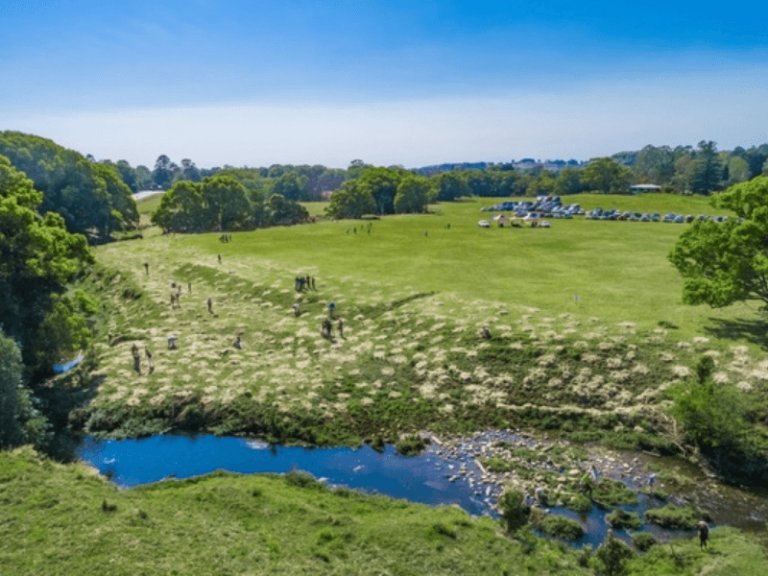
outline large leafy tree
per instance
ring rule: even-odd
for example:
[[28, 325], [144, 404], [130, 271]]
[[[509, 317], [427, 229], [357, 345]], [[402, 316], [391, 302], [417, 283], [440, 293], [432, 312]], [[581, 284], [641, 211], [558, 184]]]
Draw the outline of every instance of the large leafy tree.
[[426, 211], [431, 194], [431, 187], [429, 181], [423, 177], [414, 175], [410, 175], [403, 178], [398, 186], [398, 191], [394, 201], [395, 210], [399, 213], [422, 213]]
[[209, 221], [215, 228], [225, 230], [246, 228], [251, 212], [246, 190], [238, 181], [231, 177], [217, 175], [212, 177], [206, 177], [202, 183], [202, 193]]
[[433, 180], [434, 185], [437, 191], [437, 201], [452, 201], [470, 194], [470, 190], [466, 182], [461, 173], [453, 172], [445, 172], [436, 176]]
[[618, 193], [627, 191], [629, 182], [630, 170], [614, 160], [610, 158], [597, 158], [591, 160], [589, 164], [584, 170], [582, 177], [582, 182], [603, 193]]
[[31, 392], [24, 382], [24, 367], [21, 354], [17, 345], [12, 339], [6, 337], [0, 328], [0, 449], [29, 442], [33, 443], [38, 447], [42, 447], [49, 438], [49, 427], [47, 421], [36, 408]]
[[718, 158], [716, 143], [712, 141], [700, 141], [698, 147], [693, 164], [693, 176], [691, 188], [694, 192], [706, 194], [720, 189], [723, 168], [719, 156]]
[[286, 199], [296, 201], [309, 199], [307, 184], [308, 182], [308, 176], [300, 176], [296, 171], [291, 171], [283, 174], [275, 180], [273, 187], [273, 192], [282, 196]]
[[155, 167], [152, 173], [153, 181], [155, 185], [163, 189], [169, 188], [174, 179], [174, 175], [178, 171], [178, 167], [173, 163], [167, 155], [162, 154], [156, 159]]
[[401, 171], [388, 168], [367, 168], [358, 181], [358, 185], [364, 190], [371, 194], [377, 206], [377, 212], [380, 214], [391, 214], [395, 213], [394, 201], [401, 178]]
[[647, 145], [638, 153], [637, 160], [633, 168], [640, 180], [645, 181], [660, 185], [670, 183], [675, 173], [675, 153], [667, 146], [655, 147], [651, 145]]
[[201, 185], [187, 181], [180, 181], [175, 184], [163, 195], [159, 206], [151, 217], [152, 222], [167, 231], [176, 231], [197, 232], [205, 229], [205, 203], [203, 197]]
[[744, 221], [730, 220], [724, 223], [706, 222], [696, 222], [680, 236], [668, 258], [683, 277], [683, 302], [690, 304], [707, 304], [713, 307], [723, 307], [738, 301], [759, 300], [768, 310], [768, 175], [732, 186], [726, 191], [713, 197], [712, 202], [715, 207], [733, 210]]
[[57, 145], [50, 140], [17, 132], [0, 132], [0, 153], [8, 158], [15, 169], [22, 171], [34, 182], [34, 187], [43, 193], [42, 203], [39, 208], [40, 213], [56, 212], [61, 215], [69, 231], [88, 235], [93, 238], [104, 240], [115, 230], [133, 227], [138, 224], [139, 216], [129, 188], [120, 177], [116, 168], [109, 163], [101, 164], [90, 162], [80, 154]]
[[[43, 374], [60, 353], [84, 345], [82, 323], [64, 321], [65, 328], [58, 333], [62, 338], [52, 337], [42, 342], [39, 329], [54, 314], [63, 314], [61, 310], [55, 311], [56, 303], [66, 299], [67, 284], [85, 265], [94, 261], [84, 236], [67, 232], [63, 218], [53, 211], [41, 217], [35, 210], [41, 202], [42, 195], [34, 190], [32, 182], [14, 169], [6, 158], [0, 156], [0, 294], [0, 321], [5, 334], [20, 344], [25, 366]], [[78, 312], [71, 308], [65, 320]]]
[[342, 186], [331, 195], [329, 204], [325, 212], [330, 216], [337, 219], [358, 218], [365, 214], [374, 214], [377, 210], [377, 205], [370, 191], [366, 188], [360, 186], [357, 180], [350, 180], [345, 182]]

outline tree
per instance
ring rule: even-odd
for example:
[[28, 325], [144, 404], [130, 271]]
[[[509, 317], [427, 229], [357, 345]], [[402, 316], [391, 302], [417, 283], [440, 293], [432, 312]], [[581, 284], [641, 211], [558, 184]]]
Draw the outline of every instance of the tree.
[[750, 177], [750, 172], [748, 162], [740, 157], [735, 156], [730, 159], [728, 166], [728, 180], [729, 184], [736, 184], [748, 180]]
[[394, 207], [396, 212], [401, 213], [421, 213], [426, 212], [427, 206], [430, 199], [431, 186], [428, 180], [422, 176], [410, 175], [403, 178], [398, 186], [397, 194], [394, 200]]
[[152, 173], [147, 167], [143, 165], [138, 165], [135, 170], [136, 182], [136, 187], [138, 191], [149, 189], [152, 185]]
[[358, 181], [354, 180], [350, 180], [343, 183], [341, 188], [337, 190], [331, 195], [329, 204], [325, 212], [331, 217], [336, 219], [359, 218], [365, 214], [374, 214], [377, 210], [377, 205], [369, 189], [360, 186]]
[[565, 168], [560, 173], [555, 184], [554, 192], [559, 195], [563, 195], [576, 194], [584, 191], [588, 189], [587, 185], [582, 180], [582, 170], [575, 168]]
[[181, 169], [178, 174], [184, 179], [194, 182], [200, 182], [202, 178], [200, 171], [197, 167], [194, 162], [189, 159], [181, 159]]
[[50, 428], [46, 419], [39, 411], [29, 388], [25, 385], [23, 375], [24, 367], [21, 354], [17, 345], [12, 339], [6, 337], [0, 328], [0, 449], [27, 443], [32, 443], [38, 448], [43, 448], [50, 438]]
[[688, 304], [707, 304], [713, 307], [723, 307], [739, 301], [760, 300], [768, 310], [768, 177], [763, 176], [733, 186], [726, 191], [713, 197], [712, 203], [715, 207], [733, 210], [743, 221], [730, 220], [723, 223], [697, 221], [682, 233], [669, 255], [669, 259], [683, 277], [683, 301]]
[[14, 341], [6, 337], [0, 329], [0, 449], [18, 444], [22, 436], [19, 419], [21, 411], [19, 393], [23, 380], [22, 376], [24, 368], [20, 351]]
[[660, 185], [670, 183], [675, 173], [675, 154], [668, 146], [656, 147], [647, 144], [638, 154], [637, 160], [633, 168], [637, 176], [641, 181], [648, 182]]
[[362, 189], [369, 191], [377, 205], [377, 212], [380, 214], [391, 214], [395, 213], [394, 201], [401, 178], [400, 172], [386, 168], [367, 168], [357, 182]]
[[460, 173], [452, 172], [445, 172], [434, 177], [433, 182], [437, 192], [437, 201], [453, 201], [464, 196], [468, 196], [470, 191], [464, 178]]
[[688, 192], [692, 189], [695, 172], [695, 164], [693, 158], [688, 154], [680, 154], [675, 161], [674, 166], [675, 173], [672, 179], [672, 185], [681, 192]]
[[[53, 211], [41, 217], [35, 210], [40, 202], [41, 195], [34, 190], [31, 181], [13, 169], [7, 159], [0, 156], [0, 294], [0, 321], [5, 334], [18, 343], [23, 355], [23, 362], [31, 371], [46, 374], [56, 354], [68, 351], [75, 340], [67, 333], [66, 338], [58, 339], [64, 332], [53, 334], [46, 343], [41, 343], [39, 329], [53, 313], [58, 295], [64, 293], [67, 285], [85, 264], [93, 263], [93, 257], [84, 236], [67, 232], [63, 218]], [[52, 354], [42, 353], [47, 345]], [[65, 315], [68, 323], [71, 315]]]
[[627, 192], [629, 182], [630, 170], [614, 160], [610, 158], [598, 158], [590, 160], [589, 164], [584, 170], [581, 181], [604, 194], [613, 193]]
[[269, 211], [269, 220], [271, 225], [291, 225], [306, 222], [309, 218], [309, 213], [303, 206], [295, 202], [285, 199], [281, 194], [272, 194], [268, 201]]
[[273, 187], [273, 192], [280, 195], [289, 200], [299, 201], [308, 199], [307, 183], [309, 179], [305, 176], [299, 176], [297, 172], [292, 171], [283, 174], [275, 180]]
[[241, 229], [246, 228], [250, 215], [250, 205], [248, 201], [245, 188], [233, 177], [217, 175], [212, 177], [206, 177], [202, 183], [202, 193], [206, 208], [208, 220], [214, 228], [218, 228], [222, 230]]
[[116, 169], [121, 179], [130, 189], [134, 193], [138, 192], [136, 172], [126, 160], [119, 160], [116, 165]]
[[767, 473], [758, 440], [760, 436], [750, 423], [749, 405], [743, 393], [734, 386], [717, 384], [710, 378], [715, 365], [712, 357], [702, 356], [695, 367], [696, 377], [672, 387], [668, 393], [674, 401], [669, 411], [682, 426], [688, 442], [695, 444], [720, 472], [744, 482], [753, 477], [765, 476]]
[[635, 555], [626, 543], [609, 535], [595, 553], [596, 558], [602, 565], [603, 570], [600, 572], [601, 576], [620, 576], [626, 572], [625, 563]]
[[163, 154], [157, 158], [152, 175], [155, 185], [162, 189], [167, 189], [172, 185], [174, 175], [173, 170], [173, 164], [167, 155]]
[[202, 231], [206, 228], [205, 211], [205, 205], [201, 185], [187, 181], [180, 181], [173, 185], [161, 198], [160, 204], [151, 217], [152, 223], [167, 231], [190, 232]]
[[522, 491], [515, 489], [508, 489], [502, 494], [498, 504], [501, 511], [501, 517], [507, 532], [514, 532], [526, 524], [527, 520], [523, 501], [524, 497]]
[[113, 230], [126, 227], [132, 228], [138, 224], [138, 214], [129, 187], [122, 182], [115, 166], [110, 163], [92, 163], [75, 151], [65, 149], [50, 140], [17, 132], [0, 132], [0, 153], [8, 158], [16, 170], [23, 171], [33, 182], [35, 188], [43, 193], [43, 199], [39, 209], [40, 213], [55, 212], [61, 215], [69, 231], [84, 234], [94, 240], [106, 240]]
[[716, 143], [712, 141], [705, 141], [701, 140], [698, 145], [698, 149], [694, 160], [693, 175], [691, 186], [692, 191], [696, 193], [708, 194], [713, 191], [720, 189], [722, 174], [722, 166], [717, 153]]

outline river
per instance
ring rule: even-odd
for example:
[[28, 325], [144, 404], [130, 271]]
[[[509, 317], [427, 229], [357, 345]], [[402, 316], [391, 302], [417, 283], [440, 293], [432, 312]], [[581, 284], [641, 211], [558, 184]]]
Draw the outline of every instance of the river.
[[[245, 474], [264, 473], [283, 473], [293, 470], [305, 471], [331, 486], [342, 486], [430, 505], [457, 505], [473, 516], [486, 515], [498, 517], [495, 503], [502, 490], [500, 484], [482, 481], [486, 474], [477, 466], [475, 449], [482, 444], [507, 440], [520, 440], [519, 436], [506, 432], [485, 432], [448, 451], [433, 443], [421, 456], [400, 456], [390, 444], [380, 453], [365, 445], [359, 448], [316, 448], [271, 446], [263, 441], [232, 437], [165, 435], [136, 440], [97, 440], [85, 438], [78, 451], [78, 457], [124, 489], [168, 479], [180, 479], [203, 475], [218, 470]], [[607, 511], [594, 507], [588, 514], [580, 514], [560, 507], [548, 507], [549, 512], [577, 519], [586, 531], [585, 536], [573, 544], [597, 546], [604, 540], [608, 527], [605, 517]], [[622, 506], [624, 510], [638, 514], [641, 518], [646, 510], [664, 504], [638, 493], [639, 504]], [[647, 531], [664, 540], [692, 535], [681, 531], [668, 531], [646, 524], [639, 530]], [[616, 535], [629, 542], [630, 533], [617, 529]]]

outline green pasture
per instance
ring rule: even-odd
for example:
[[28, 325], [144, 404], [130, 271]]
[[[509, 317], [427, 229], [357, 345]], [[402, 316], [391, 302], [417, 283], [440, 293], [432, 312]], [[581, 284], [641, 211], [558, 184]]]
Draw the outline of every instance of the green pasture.
[[[96, 249], [100, 268], [97, 284], [108, 309], [103, 337], [95, 344], [100, 363], [94, 400], [72, 418], [90, 433], [135, 436], [177, 429], [256, 434], [272, 440], [326, 444], [397, 439], [401, 434], [424, 428], [448, 434], [524, 425], [557, 429], [583, 440], [622, 432], [621, 447], [653, 447], [672, 431], [662, 409], [666, 387], [691, 375], [691, 367], [702, 353], [716, 357], [716, 381], [735, 385], [751, 397], [759, 413], [768, 405], [768, 365], [757, 351], [763, 337], [759, 314], [749, 304], [718, 311], [680, 304], [680, 280], [665, 257], [684, 224], [552, 220], [551, 229], [479, 228], [480, 207], [498, 200], [438, 204], [433, 214], [389, 217], [372, 221], [330, 221], [232, 234], [232, 242], [222, 243], [218, 234], [163, 235], [155, 228], [144, 229], [143, 239], [115, 243]], [[702, 200], [660, 196], [574, 197], [574, 201], [611, 203], [647, 202], [647, 212], [691, 200], [704, 212]], [[131, 344], [154, 351], [155, 369], [150, 375], [145, 357], [140, 376], [132, 371]], [[336, 303], [333, 339], [320, 336], [330, 301]], [[313, 276], [318, 290], [296, 293], [293, 280], [298, 276]], [[171, 306], [172, 281], [182, 287], [180, 305]], [[179, 348], [167, 350], [167, 335], [178, 335]], [[243, 349], [232, 347], [237, 334], [242, 337]], [[490, 329], [491, 339], [482, 338], [482, 327]], [[344, 320], [343, 338], [335, 324]]]
[[[367, 222], [354, 221], [322, 222], [314, 225], [267, 229], [245, 234], [236, 234], [237, 242], [221, 246], [215, 234], [185, 237], [185, 244], [205, 253], [272, 264], [285, 270], [288, 287], [292, 277], [310, 269], [320, 278], [350, 276], [386, 296], [406, 289], [469, 302], [476, 299], [502, 303], [520, 309], [535, 307], [547, 314], [567, 313], [583, 319], [595, 317], [606, 323], [632, 322], [640, 328], [671, 327], [681, 339], [704, 335], [751, 338], [750, 328], [759, 317], [756, 305], [737, 305], [724, 310], [685, 306], [681, 302], [681, 278], [665, 258], [685, 224], [568, 220], [551, 220], [551, 229], [478, 228], [477, 221], [491, 216], [478, 208], [494, 204], [499, 199], [477, 199], [435, 205], [433, 214], [414, 216], [392, 216], [371, 222], [370, 235]], [[566, 202], [578, 202], [588, 209], [598, 205], [635, 211], [719, 214], [702, 198], [658, 194], [634, 196], [579, 195], [566, 198]], [[343, 295], [348, 298], [365, 296], [351, 292]]]
[[[527, 574], [592, 574], [602, 566], [589, 551], [573, 551], [560, 544], [536, 539], [526, 529], [516, 538], [505, 537], [499, 524], [486, 516], [475, 520], [456, 507], [429, 507], [343, 489], [331, 490], [303, 474], [243, 476], [219, 472], [205, 477], [179, 481], [172, 480], [122, 491], [82, 464], [61, 465], [39, 457], [29, 448], [0, 452], [0, 564], [3, 573], [16, 576], [45, 574], [78, 575], [94, 573], [117, 575], [222, 574], [358, 575]], [[708, 552], [701, 552], [693, 538], [655, 545], [648, 554], [633, 556], [627, 566], [632, 575], [670, 574], [755, 575], [766, 573], [765, 550], [756, 538], [728, 528], [714, 529]]]

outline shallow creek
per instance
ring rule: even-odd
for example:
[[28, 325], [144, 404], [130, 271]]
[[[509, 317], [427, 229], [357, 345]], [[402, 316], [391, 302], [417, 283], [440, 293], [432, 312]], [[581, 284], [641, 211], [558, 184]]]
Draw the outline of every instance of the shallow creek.
[[[182, 479], [221, 470], [246, 474], [261, 473], [282, 473], [300, 469], [333, 486], [343, 486], [431, 505], [457, 505], [472, 515], [499, 516], [495, 505], [505, 483], [516, 483], [514, 472], [495, 474], [484, 469], [479, 460], [500, 455], [499, 445], [545, 450], [554, 443], [510, 431], [493, 431], [466, 438], [446, 440], [435, 438], [422, 455], [409, 457], [398, 455], [390, 444], [380, 453], [367, 446], [356, 448], [316, 448], [272, 446], [261, 441], [229, 437], [166, 435], [137, 440], [96, 440], [85, 437], [77, 456], [124, 489], [170, 478]], [[764, 527], [768, 517], [768, 499], [761, 493], [726, 487], [689, 466], [687, 470], [675, 470], [693, 479], [676, 491], [665, 485], [658, 486], [670, 494], [670, 501], [677, 504], [694, 503], [711, 514], [715, 523], [755, 529]], [[580, 464], [588, 469], [595, 465], [601, 476], [621, 480], [635, 490], [647, 485], [649, 463], [671, 468], [687, 465], [677, 460], [653, 458], [644, 454], [603, 452], [592, 454]], [[608, 527], [605, 517], [609, 511], [595, 507], [585, 515], [557, 506], [548, 507], [549, 512], [575, 518], [585, 527], [586, 535], [575, 544], [596, 546], [604, 540]], [[638, 504], [620, 507], [641, 517], [647, 509], [663, 506], [663, 502], [638, 493]], [[639, 531], [649, 531], [661, 539], [690, 535], [682, 531], [666, 531], [646, 523]], [[629, 533], [618, 529], [617, 536], [629, 541]], [[560, 471], [564, 477], [575, 474], [573, 469]]]

